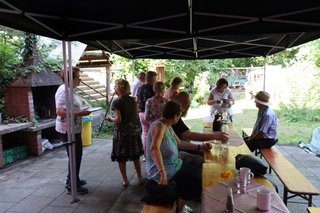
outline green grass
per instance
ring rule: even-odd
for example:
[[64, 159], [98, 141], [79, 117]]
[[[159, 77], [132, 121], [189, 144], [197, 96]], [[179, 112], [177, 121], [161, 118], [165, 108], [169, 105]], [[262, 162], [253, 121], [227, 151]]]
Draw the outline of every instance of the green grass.
[[202, 132], [203, 130], [203, 119], [201, 118], [197, 119], [187, 119], [189, 120], [183, 119], [185, 124], [192, 130], [190, 131], [198, 132]]
[[100, 132], [98, 130], [94, 132], [92, 132], [92, 137], [95, 138], [108, 139], [112, 139], [113, 135], [113, 132], [114, 124], [110, 122], [106, 121], [103, 124], [103, 125]]
[[[279, 110], [275, 110], [278, 118], [278, 132], [277, 136], [280, 144], [296, 144], [300, 141], [309, 142], [314, 128], [319, 127], [319, 122], [315, 121], [307, 121], [306, 116], [302, 116], [299, 112], [293, 110], [287, 109], [281, 109]], [[241, 134], [241, 128], [253, 128], [256, 120], [257, 113], [257, 109], [243, 109], [242, 113], [234, 114], [233, 119], [237, 132]], [[203, 128], [203, 118], [198, 118], [196, 119], [184, 119], [184, 121], [189, 128], [193, 131], [198, 132], [202, 132]], [[105, 122], [101, 132], [98, 134], [93, 132], [93, 137], [102, 138], [106, 138], [111, 139], [112, 137], [113, 123]], [[303, 112], [308, 115], [315, 114], [312, 110], [304, 109]], [[299, 120], [297, 121], [291, 121], [293, 116]]]
[[[296, 144], [301, 141], [309, 142], [314, 128], [318, 127], [320, 123], [316, 122], [301, 121], [299, 122], [291, 122], [287, 121], [285, 117], [279, 116], [278, 119], [278, 132], [277, 137], [280, 141], [277, 143], [284, 144]], [[246, 109], [241, 113], [233, 115], [233, 121], [238, 133], [241, 133], [241, 128], [253, 128], [256, 119], [257, 113], [257, 109]], [[203, 122], [202, 117], [198, 119], [184, 120], [187, 126], [193, 131], [198, 132], [202, 132], [203, 126]], [[282, 114], [278, 111], [276, 111], [276, 114]]]

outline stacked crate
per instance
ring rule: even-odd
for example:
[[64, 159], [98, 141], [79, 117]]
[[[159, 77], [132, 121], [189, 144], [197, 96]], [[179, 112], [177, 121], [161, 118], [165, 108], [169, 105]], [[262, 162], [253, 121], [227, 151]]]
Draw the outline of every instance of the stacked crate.
[[3, 159], [4, 165], [9, 164], [21, 159], [25, 158], [27, 155], [27, 151], [26, 146], [16, 146], [18, 147], [14, 147], [6, 149], [3, 150]]

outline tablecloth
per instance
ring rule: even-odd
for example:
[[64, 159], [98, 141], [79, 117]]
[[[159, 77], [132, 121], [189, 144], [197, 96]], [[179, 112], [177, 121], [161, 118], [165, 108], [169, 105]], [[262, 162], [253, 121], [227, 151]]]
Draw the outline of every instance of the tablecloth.
[[229, 181], [220, 183], [210, 187], [206, 187], [203, 189], [202, 208], [202, 213], [220, 213], [225, 212], [226, 207], [227, 193], [227, 189], [229, 185], [233, 188], [234, 206], [234, 213], [279, 213], [289, 213], [289, 211], [283, 202], [278, 194], [273, 190], [271, 202], [271, 206], [270, 210], [266, 211], [262, 211], [257, 208], [257, 189], [261, 187], [265, 187], [265, 186], [258, 184], [254, 182], [249, 183], [247, 187], [247, 192], [244, 194], [237, 194], [235, 187], [235, 179]]

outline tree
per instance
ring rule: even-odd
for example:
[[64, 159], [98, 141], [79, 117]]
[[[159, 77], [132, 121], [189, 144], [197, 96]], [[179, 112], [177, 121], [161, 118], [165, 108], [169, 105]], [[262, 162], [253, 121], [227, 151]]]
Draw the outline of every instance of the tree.
[[17, 73], [16, 66], [22, 62], [22, 59], [21, 55], [23, 43], [20, 36], [23, 34], [17, 34], [19, 33], [14, 34], [12, 30], [6, 31], [2, 26], [2, 30], [0, 38], [0, 87], [4, 87], [8, 85], [14, 80]]
[[62, 65], [62, 58], [49, 58], [48, 56], [50, 51], [51, 51], [56, 47], [57, 43], [53, 40], [48, 44], [38, 42], [40, 37], [30, 33], [27, 33], [9, 28], [0, 25], [0, 88], [6, 87], [8, 85], [20, 75], [26, 75], [31, 72], [36, 72], [40, 70], [40, 68], [34, 67], [35, 66], [26, 68], [22, 66], [26, 59], [25, 56], [32, 54], [32, 50], [35, 45], [37, 45], [38, 51], [40, 58], [44, 64], [53, 69], [61, 69]]
[[[110, 59], [113, 63], [112, 67], [116, 68], [117, 69], [121, 69], [121, 71], [120, 76], [115, 77], [117, 78], [121, 78], [119, 77], [126, 79], [131, 80], [132, 72], [132, 63], [133, 63], [132, 59], [125, 58], [114, 54], [112, 55], [111, 55]], [[149, 59], [138, 59], [134, 60], [134, 73], [135, 77], [140, 71], [148, 71], [149, 66], [151, 62], [151, 60]]]

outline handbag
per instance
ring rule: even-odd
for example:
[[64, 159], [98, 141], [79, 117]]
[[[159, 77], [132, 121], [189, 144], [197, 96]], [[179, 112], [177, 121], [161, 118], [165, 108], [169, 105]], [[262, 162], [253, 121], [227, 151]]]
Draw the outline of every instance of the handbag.
[[250, 168], [251, 172], [256, 176], [262, 175], [266, 174], [267, 170], [268, 167], [258, 158], [254, 156], [251, 155], [239, 154], [235, 157], [236, 162], [235, 163], [236, 169], [240, 169], [242, 167], [246, 167]]
[[212, 125], [212, 130], [215, 131], [221, 131], [221, 123], [219, 119], [220, 117], [221, 119], [221, 115], [222, 114], [218, 113], [213, 117], [215, 117], [213, 122]]
[[145, 190], [144, 195], [141, 201], [144, 202], [148, 204], [172, 204], [176, 201], [178, 200], [178, 195], [176, 191], [176, 187], [174, 182], [170, 181], [167, 185], [162, 185], [155, 181], [151, 179], [146, 179], [145, 184]]

